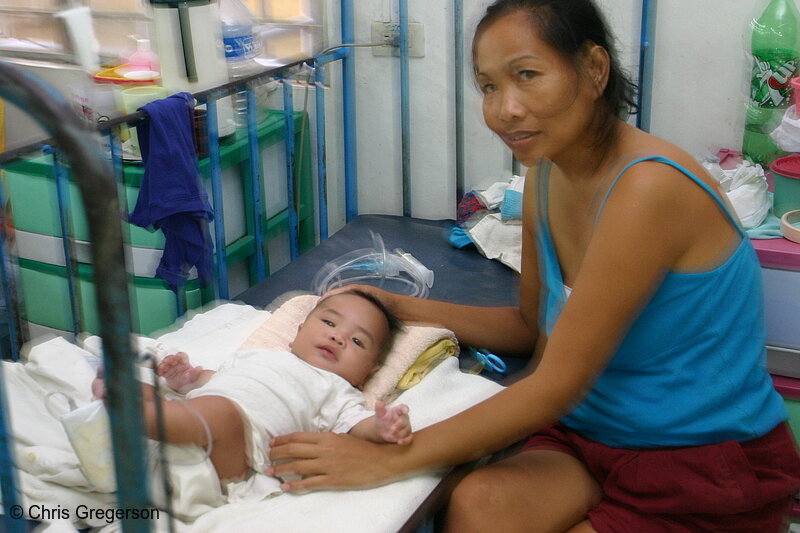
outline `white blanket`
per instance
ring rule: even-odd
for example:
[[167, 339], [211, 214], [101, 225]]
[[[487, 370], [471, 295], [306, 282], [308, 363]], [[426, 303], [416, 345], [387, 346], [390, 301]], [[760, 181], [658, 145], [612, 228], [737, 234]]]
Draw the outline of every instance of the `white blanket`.
[[[58, 391], [71, 398], [80, 406], [90, 401], [89, 387], [94, 374], [89, 353], [57, 337], [29, 350], [27, 363], [3, 363], [6, 389], [25, 509], [37, 504], [50, 509], [62, 506], [74, 521], [79, 504], [95, 509], [111, 508], [114, 495], [90, 492], [59, 422], [45, 407], [45, 398], [50, 392]], [[299, 495], [284, 494], [265, 501], [224, 505], [202, 515], [193, 523], [176, 523], [177, 531], [205, 532], [218, 531], [301, 532], [316, 531], [352, 533], [394, 531], [401, 526], [438, 483], [443, 472], [426, 474], [378, 488], [358, 491], [328, 491]], [[243, 305], [225, 304], [194, 317], [178, 330], [164, 334], [153, 340], [143, 339], [141, 344], [165, 352], [180, 350], [189, 353], [193, 363], [214, 369], [262, 323], [268, 313]], [[419, 429], [450, 416], [498, 392], [503, 387], [486, 379], [459, 372], [457, 358], [449, 358], [432, 371], [420, 384], [405, 392], [398, 401], [408, 404], [413, 428]], [[103, 533], [118, 530], [118, 523], [108, 524], [102, 519], [75, 521], [76, 525], [99, 527]], [[67, 409], [64, 397], [53, 396], [50, 403], [55, 410]], [[99, 343], [95, 337], [84, 342], [87, 349], [96, 350]], [[162, 513], [157, 529], [167, 531], [166, 513]]]

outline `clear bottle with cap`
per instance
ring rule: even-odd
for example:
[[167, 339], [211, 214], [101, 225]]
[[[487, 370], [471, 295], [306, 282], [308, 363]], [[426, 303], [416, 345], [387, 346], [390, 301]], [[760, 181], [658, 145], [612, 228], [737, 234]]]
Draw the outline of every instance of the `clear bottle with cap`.
[[[247, 77], [265, 70], [255, 59], [262, 52], [262, 43], [260, 35], [256, 31], [256, 27], [252, 13], [240, 0], [220, 0], [220, 18], [222, 26], [222, 34], [226, 61], [230, 80], [233, 81]], [[233, 106], [237, 127], [246, 127], [246, 91], [241, 91], [234, 94], [233, 99]]]
[[785, 110], [788, 106], [791, 93], [790, 82], [797, 69], [800, 56], [800, 26], [800, 14], [793, 0], [771, 0], [758, 18], [751, 22], [751, 48], [753, 59], [749, 99], [746, 116], [742, 151], [745, 157], [754, 163], [759, 163], [766, 167], [775, 157], [783, 155], [770, 138], [769, 133], [778, 125]]

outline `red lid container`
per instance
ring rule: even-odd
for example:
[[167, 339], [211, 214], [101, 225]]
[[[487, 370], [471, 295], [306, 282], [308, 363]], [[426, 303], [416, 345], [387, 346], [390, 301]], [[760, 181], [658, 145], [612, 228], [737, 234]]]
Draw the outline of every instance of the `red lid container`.
[[795, 179], [800, 179], [800, 155], [793, 155], [779, 158], [773, 161], [769, 169], [775, 174], [777, 174], [783, 177]]

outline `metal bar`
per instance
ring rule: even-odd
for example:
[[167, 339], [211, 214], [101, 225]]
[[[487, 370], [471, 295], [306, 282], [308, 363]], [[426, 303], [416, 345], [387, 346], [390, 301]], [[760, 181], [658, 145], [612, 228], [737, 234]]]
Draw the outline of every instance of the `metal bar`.
[[249, 169], [248, 184], [251, 195], [251, 205], [253, 217], [253, 234], [255, 250], [254, 261], [257, 281], [263, 280], [265, 276], [262, 223], [263, 213], [263, 206], [260, 183], [262, 179], [261, 174], [262, 169], [259, 146], [257, 135], [256, 104], [255, 91], [252, 86], [247, 86], [246, 97], [247, 106], [246, 110], [249, 156]]
[[[12, 361], [17, 361], [19, 357], [19, 350], [18, 345], [20, 334], [17, 330], [17, 322], [13, 307], [14, 301], [14, 290], [12, 292], [10, 252], [6, 245], [6, 236], [4, 227], [0, 227], [3, 232], [0, 236], [0, 283], [2, 286], [2, 295], [4, 299], [7, 311], [9, 340], [10, 344], [11, 354]], [[0, 187], [0, 209], [5, 210], [6, 204], [2, 187]], [[3, 212], [4, 226], [9, 223], [7, 213]], [[5, 426], [0, 425], [0, 431], [4, 430]]]
[[325, 131], [324, 70], [324, 65], [318, 62], [314, 65], [315, 73], [315, 105], [317, 157], [318, 214], [319, 224], [319, 233], [320, 241], [326, 240], [328, 236], [327, 182]]
[[[260, 72], [225, 84], [214, 88], [194, 93], [193, 97], [199, 102], [203, 102], [209, 95], [213, 94], [220, 98], [233, 94], [238, 91], [237, 87], [242, 83], [259, 81], [273, 78], [300, 66], [305, 63], [305, 59], [292, 62], [282, 66]], [[46, 145], [57, 145], [54, 139], [48, 138], [9, 150], [0, 154], [0, 164], [40, 150]], [[134, 126], [147, 116], [142, 110], [132, 113], [103, 122], [97, 125], [97, 130], [104, 133], [117, 126], [124, 124]], [[333, 52], [325, 55], [332, 61], [340, 59], [339, 54]]]
[[[114, 130], [109, 130], [103, 135], [107, 135], [110, 152], [111, 162], [115, 177], [118, 184], [124, 185], [124, 177], [122, 165], [122, 156], [120, 148], [117, 142], [117, 136], [114, 132]], [[125, 198], [124, 206], [127, 206], [127, 198]]]
[[460, 202], [465, 193], [465, 163], [464, 140], [464, 34], [463, 0], [454, 0], [454, 63], [455, 107], [455, 147], [456, 169], [456, 203]]
[[649, 132], [651, 115], [653, 83], [656, 24], [657, 0], [642, 0], [642, 9], [640, 43], [639, 78], [639, 89], [637, 97], [639, 112], [637, 116], [637, 127]]
[[[6, 63], [0, 62], [0, 95], [26, 111], [56, 140], [59, 147], [68, 158], [82, 196], [89, 225], [97, 305], [104, 354], [115, 468], [118, 488], [117, 497], [119, 507], [125, 509], [145, 509], [149, 507], [147, 477], [143, 449], [143, 430], [139, 405], [140, 389], [134, 374], [134, 355], [131, 348], [131, 321], [117, 187], [110, 165], [105, 161], [89, 131], [60, 95], [37, 79]], [[121, 519], [122, 529], [127, 533], [149, 531], [149, 522], [125, 513]]]
[[9, 533], [25, 533], [27, 529], [20, 504], [18, 493], [19, 482], [15, 468], [13, 444], [10, 431], [10, 420], [6, 415], [8, 406], [4, 384], [3, 365], [0, 365], [0, 491], [4, 510], [0, 524], [2, 531]]
[[297, 231], [297, 212], [295, 207], [294, 188], [294, 160], [295, 154], [294, 123], [294, 116], [292, 87], [289, 80], [283, 79], [283, 100], [285, 131], [284, 141], [287, 179], [287, 207], [289, 230], [290, 258], [293, 260], [299, 255], [299, 251]]
[[[6, 416], [7, 410], [7, 402], [3, 369], [4, 365], [0, 364], [0, 492], [2, 499], [4, 511], [0, 523], [2, 530], [11, 533], [24, 533], [27, 529], [23, 520], [19, 519], [16, 511], [19, 507], [18, 489], [19, 481], [15, 470], [14, 451], [10, 428], [10, 419]], [[6, 307], [8, 323], [9, 340], [11, 348], [11, 356], [13, 361], [18, 361], [18, 356], [16, 322], [12, 307], [13, 303], [10, 285], [10, 261], [7, 263], [8, 254], [5, 231], [0, 236], [0, 272], [3, 295]], [[0, 187], [0, 207], [4, 210], [6, 205], [2, 187]], [[8, 224], [7, 213], [4, 213], [4, 224]]]
[[217, 99], [213, 94], [208, 96], [206, 100], [207, 112], [208, 149], [210, 178], [214, 216], [213, 222], [215, 242], [214, 266], [217, 285], [217, 297], [224, 300], [228, 300], [228, 281], [225, 251], [224, 212], [221, 178], [217, 108]]
[[56, 187], [58, 211], [63, 252], [66, 271], [66, 277], [72, 321], [72, 331], [76, 338], [81, 330], [79, 316], [79, 308], [77, 298], [75, 265], [70, 242], [70, 232], [68, 226], [68, 207], [69, 203], [68, 190], [68, 185], [65, 172], [59, 160], [59, 152], [49, 147], [45, 147], [44, 152], [52, 155], [54, 180]]
[[175, 292], [176, 309], [176, 313], [177, 317], [183, 316], [186, 311], [186, 307], [184, 303], [185, 297], [185, 286], [179, 286]]
[[[347, 48], [342, 60], [343, 121], [345, 186], [345, 215], [347, 223], [358, 215], [357, 160], [356, 112], [355, 89], [356, 85], [355, 74], [355, 55], [351, 48]], [[355, 42], [354, 38], [353, 13], [353, 0], [341, 0], [341, 14], [342, 42], [347, 43]]]
[[411, 217], [412, 212], [411, 187], [410, 135], [409, 90], [409, 69], [408, 62], [409, 58], [408, 41], [408, 9], [407, 0], [399, 0], [400, 52], [400, 67], [401, 133], [402, 167], [403, 213], [404, 217]]

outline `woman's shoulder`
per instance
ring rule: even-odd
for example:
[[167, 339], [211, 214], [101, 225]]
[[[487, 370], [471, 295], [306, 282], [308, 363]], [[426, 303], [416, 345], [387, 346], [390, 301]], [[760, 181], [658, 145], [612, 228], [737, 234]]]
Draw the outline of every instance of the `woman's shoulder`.
[[617, 159], [612, 174], [619, 176], [620, 188], [630, 193], [665, 195], [674, 194], [681, 197], [688, 192], [697, 189], [689, 175], [714, 188], [716, 184], [697, 160], [684, 150], [669, 142], [636, 129], [620, 145], [621, 156]]

